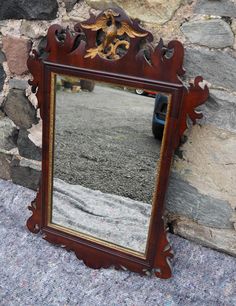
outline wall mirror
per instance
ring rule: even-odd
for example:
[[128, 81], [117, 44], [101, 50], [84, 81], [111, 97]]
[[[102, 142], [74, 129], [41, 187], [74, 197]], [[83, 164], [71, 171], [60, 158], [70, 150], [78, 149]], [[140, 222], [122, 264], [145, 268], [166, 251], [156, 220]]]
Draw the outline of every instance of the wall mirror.
[[201, 115], [194, 110], [208, 98], [208, 87], [202, 85], [202, 78], [198, 77], [186, 87], [181, 80], [185, 70], [182, 68], [184, 51], [182, 44], [177, 41], [171, 41], [166, 47], [161, 39], [157, 46], [152, 45], [153, 35], [141, 28], [137, 20], [131, 20], [121, 9], [108, 9], [96, 16], [92, 15], [86, 22], [76, 24], [74, 30], [56, 25], [50, 26], [47, 36], [47, 46], [41, 55], [34, 51], [28, 60], [28, 67], [33, 76], [30, 84], [38, 99], [38, 105], [43, 123], [43, 155], [41, 184], [36, 198], [31, 204], [32, 215], [27, 222], [28, 229], [34, 233], [41, 232], [46, 240], [75, 252], [78, 258], [83, 260], [86, 265], [93, 268], [106, 268], [113, 266], [118, 269], [127, 269], [144, 274], [154, 274], [161, 278], [167, 278], [171, 276], [170, 260], [173, 255], [167, 239], [165, 225], [163, 220], [164, 204], [172, 158], [174, 151], [180, 143], [180, 139], [187, 127], [186, 121], [188, 116], [194, 124]]

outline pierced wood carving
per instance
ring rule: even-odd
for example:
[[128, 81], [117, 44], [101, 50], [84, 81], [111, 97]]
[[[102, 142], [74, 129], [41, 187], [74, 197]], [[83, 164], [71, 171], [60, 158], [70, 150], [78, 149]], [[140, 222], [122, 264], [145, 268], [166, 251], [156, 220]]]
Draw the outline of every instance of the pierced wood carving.
[[162, 246], [160, 252], [161, 252], [161, 256], [156, 256], [154, 264], [153, 272], [157, 277], [166, 279], [171, 277], [172, 273], [172, 263], [171, 263], [173, 256], [173, 252], [169, 242], [167, 231], [167, 229], [165, 229], [165, 227], [163, 219], [162, 218], [161, 225], [161, 230], [163, 234], [159, 237], [161, 237], [161, 241], [160, 242]]
[[41, 193], [42, 192], [38, 191], [36, 198], [32, 201], [30, 206], [28, 206], [28, 209], [32, 212], [32, 216], [27, 220], [27, 226], [28, 228], [31, 232], [36, 234], [40, 232], [41, 228], [42, 219], [41, 212], [41, 204], [42, 206], [41, 199]]
[[189, 88], [185, 87], [184, 91], [183, 104], [183, 109], [181, 115], [179, 134], [180, 138], [188, 127], [187, 124], [187, 118], [188, 116], [191, 120], [194, 125], [195, 124], [197, 119], [201, 119], [204, 115], [200, 112], [197, 112], [195, 109], [206, 101], [209, 95], [209, 90], [206, 84], [201, 86], [200, 85], [203, 81], [203, 77], [199, 76], [195, 78], [194, 83], [190, 83]]
[[88, 49], [85, 58], [94, 58], [98, 54], [100, 57], [113, 60], [116, 60], [120, 58], [124, 52], [124, 49], [129, 49], [130, 45], [129, 38], [144, 37], [148, 35], [148, 33], [142, 33], [135, 30], [132, 27], [128, 22], [124, 21], [119, 22], [114, 19], [120, 15], [120, 14], [110, 9], [104, 12], [96, 21], [94, 24], [81, 23], [81, 27], [84, 29], [89, 29], [96, 32], [100, 34], [100, 36], [95, 43], [97, 43], [97, 47], [92, 48]]
[[[171, 274], [170, 260], [173, 256], [167, 237], [162, 217], [164, 206], [165, 193], [167, 189], [168, 179], [173, 151], [180, 142], [180, 138], [187, 127], [187, 116], [194, 122], [202, 116], [195, 112], [195, 108], [204, 102], [209, 95], [207, 86], [201, 88], [202, 77], [197, 77], [188, 89], [184, 86], [181, 79], [185, 72], [183, 68], [184, 49], [182, 43], [175, 40], [164, 45], [162, 38], [156, 46], [152, 45], [153, 35], [139, 26], [138, 20], [132, 20], [120, 9], [108, 9], [96, 16], [92, 14], [88, 21], [76, 24], [74, 31], [68, 28], [64, 28], [59, 25], [53, 25], [48, 29], [47, 40], [47, 46], [42, 54], [34, 51], [28, 60], [28, 68], [34, 78], [29, 82], [38, 99], [38, 106], [43, 122], [43, 168], [41, 186], [36, 199], [28, 208], [32, 211], [32, 215], [27, 222], [28, 229], [34, 233], [42, 232], [47, 241], [63, 246], [68, 250], [73, 250], [79, 259], [83, 260], [86, 265], [93, 268], [107, 268], [114, 265], [117, 269], [127, 269], [144, 274], [155, 273], [158, 278], [169, 278]], [[50, 140], [49, 126], [50, 102], [50, 73], [53, 71], [79, 76], [82, 70], [84, 77], [102, 81], [126, 85], [132, 87], [148, 89], [153, 89], [154, 84], [157, 90], [169, 92], [172, 96], [171, 109], [167, 132], [168, 140], [165, 149], [165, 160], [160, 167], [160, 179], [158, 185], [158, 194], [153, 215], [153, 221], [150, 230], [146, 259], [141, 259], [134, 256], [109, 247], [97, 244], [48, 226], [47, 219], [47, 202], [49, 197], [48, 190], [49, 164], [49, 155], [46, 149]]]
[[[131, 20], [120, 8], [103, 12], [97, 16], [91, 14], [89, 21], [76, 24], [74, 31], [68, 28], [64, 28], [59, 25], [53, 25], [48, 29], [47, 38], [47, 46], [43, 58], [49, 62], [101, 71], [109, 73], [121, 74], [138, 77], [145, 79], [151, 79], [178, 84], [182, 84], [180, 77], [184, 75], [183, 62], [184, 50], [181, 42], [174, 40], [164, 45], [162, 38], [156, 47], [152, 44], [153, 38], [152, 34], [139, 26], [138, 19]], [[40, 59], [41, 55], [34, 51], [35, 63], [39, 66], [41, 61], [35, 61]], [[112, 18], [114, 18], [115, 24], [113, 30], [109, 30]], [[105, 26], [105, 20], [108, 22]], [[31, 68], [35, 70], [38, 68]]]

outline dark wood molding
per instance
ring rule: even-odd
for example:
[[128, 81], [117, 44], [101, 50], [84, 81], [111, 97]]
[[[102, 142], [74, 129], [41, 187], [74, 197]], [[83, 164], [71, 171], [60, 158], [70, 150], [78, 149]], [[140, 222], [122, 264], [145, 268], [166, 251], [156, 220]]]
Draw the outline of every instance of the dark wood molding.
[[[152, 46], [153, 37], [151, 33], [141, 28], [137, 20], [131, 20], [121, 9], [105, 10], [97, 16], [91, 15], [88, 21], [76, 24], [73, 31], [68, 28], [64, 28], [59, 25], [53, 25], [48, 29], [47, 40], [47, 46], [41, 55], [34, 50], [28, 61], [28, 68], [33, 77], [29, 83], [32, 87], [32, 91], [37, 94], [38, 106], [43, 122], [43, 153], [41, 186], [36, 198], [29, 207], [33, 215], [27, 220], [27, 228], [34, 233], [42, 232], [44, 239], [52, 243], [60, 245], [75, 252], [77, 257], [82, 260], [87, 266], [98, 269], [113, 266], [117, 269], [127, 269], [144, 274], [154, 273], [159, 278], [169, 278], [171, 274], [170, 260], [173, 256], [167, 237], [163, 219], [165, 197], [173, 153], [187, 127], [186, 120], [188, 115], [194, 123], [199, 116], [194, 109], [208, 98], [208, 90], [206, 86], [202, 89], [199, 85], [203, 78], [197, 77], [188, 89], [183, 85], [181, 78], [184, 74], [183, 64], [184, 52], [183, 45], [178, 41], [172, 41], [165, 47], [161, 39], [157, 46]], [[164, 153], [161, 162], [154, 201], [154, 206], [148, 239], [146, 257], [144, 258], [117, 248], [97, 242], [92, 242], [87, 239], [51, 226], [48, 222], [47, 218], [48, 200], [51, 196], [48, 191], [50, 165], [49, 160], [49, 145], [52, 140], [50, 134], [49, 122], [50, 118], [51, 73], [64, 73], [95, 80], [126, 85], [133, 87], [166, 92], [172, 95], [168, 120], [166, 125], [163, 149]], [[107, 30], [104, 24], [104, 18], [108, 19], [108, 25], [113, 25], [112, 32]]]

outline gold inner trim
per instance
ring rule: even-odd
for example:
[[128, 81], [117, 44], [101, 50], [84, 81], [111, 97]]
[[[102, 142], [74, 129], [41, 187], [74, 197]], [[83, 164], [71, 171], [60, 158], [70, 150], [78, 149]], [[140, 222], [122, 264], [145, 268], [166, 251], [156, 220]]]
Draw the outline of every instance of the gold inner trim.
[[[65, 233], [79, 237], [87, 240], [119, 251], [123, 251], [124, 253], [133, 255], [142, 259], [146, 259], [147, 257], [148, 243], [150, 235], [150, 231], [153, 220], [153, 213], [155, 201], [153, 200], [156, 198], [157, 190], [160, 178], [158, 174], [160, 172], [162, 161], [164, 157], [164, 149], [166, 146], [166, 132], [168, 127], [169, 119], [169, 115], [171, 108], [172, 102], [172, 98], [171, 94], [164, 93], [168, 95], [168, 101], [167, 114], [165, 126], [162, 141], [160, 156], [159, 160], [157, 162], [157, 173], [154, 186], [154, 190], [152, 202], [152, 210], [150, 218], [149, 228], [147, 238], [145, 253], [141, 253], [115, 244], [80, 232], [58, 225], [52, 223], [52, 216], [53, 178], [53, 155], [54, 139], [55, 135], [54, 131], [55, 127], [55, 96], [55, 85], [57, 73], [51, 72], [50, 100], [49, 129], [49, 152], [48, 185], [48, 201], [47, 222], [47, 226], [54, 229], [60, 230]], [[69, 75], [61, 73], [57, 75]], [[92, 79], [86, 78], [90, 81]], [[135, 87], [128, 87], [133, 89]], [[101, 82], [107, 84], [106, 82]]]
[[54, 137], [54, 132], [55, 112], [55, 89], [56, 73], [51, 72], [50, 85], [50, 91], [51, 89], [50, 96], [50, 104], [49, 125], [49, 150], [48, 159], [49, 157], [48, 165], [49, 163], [48, 172], [48, 205], [47, 220], [47, 224], [51, 223], [52, 215], [51, 210], [52, 212], [52, 203], [53, 191], [52, 193], [53, 185], [53, 157]]
[[166, 141], [167, 128], [169, 123], [169, 117], [172, 104], [172, 98], [171, 94], [168, 94], [168, 101], [167, 112], [165, 122], [165, 126], [164, 128], [162, 142], [160, 156], [159, 160], [157, 161], [157, 165], [156, 170], [157, 168], [156, 174], [157, 172], [155, 183], [155, 187], [153, 195], [152, 204], [152, 210], [150, 218], [150, 222], [149, 227], [147, 240], [145, 254], [147, 254], [148, 248], [148, 242], [150, 237], [151, 231], [151, 226], [153, 222], [153, 214], [155, 203], [155, 199], [157, 196], [158, 187], [160, 180], [160, 173], [162, 161], [164, 158], [164, 154], [166, 146], [167, 146]]
[[104, 246], [111, 247], [109, 248], [115, 249], [120, 251], [124, 251], [125, 249], [125, 253], [133, 255], [142, 259], [146, 259], [146, 258], [145, 254], [126, 248], [123, 247], [98, 238], [95, 238], [95, 237], [88, 234], [84, 234], [80, 232], [52, 223], [48, 223], [48, 225], [52, 228], [59, 230], [61, 230], [66, 233], [69, 234], [77, 236], [77, 237], [85, 239], [91, 242], [94, 242]]

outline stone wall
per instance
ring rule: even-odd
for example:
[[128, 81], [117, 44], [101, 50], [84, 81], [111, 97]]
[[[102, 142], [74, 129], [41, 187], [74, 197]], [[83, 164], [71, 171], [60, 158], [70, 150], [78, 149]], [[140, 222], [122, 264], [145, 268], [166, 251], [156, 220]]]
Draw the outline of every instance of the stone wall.
[[27, 57], [32, 48], [42, 49], [45, 44], [45, 37], [48, 27], [54, 23], [73, 26], [74, 23], [88, 18], [91, 6], [94, 12], [112, 6], [120, 6], [132, 17], [140, 18], [142, 26], [154, 33], [156, 43], [161, 36], [165, 42], [177, 38], [184, 43], [186, 52], [185, 57], [185, 68], [189, 79], [197, 75], [203, 75], [210, 87], [210, 98], [202, 108], [205, 117], [187, 133], [188, 140], [178, 151], [175, 157], [167, 200], [167, 219], [174, 233], [236, 256], [236, 156], [236, 39], [236, 4], [234, 0], [172, 0], [168, 1], [158, 0], [143, 0], [137, 1], [125, 0], [57, 0], [26, 1], [20, 0], [2, 0], [0, 11], [0, 173], [0, 177], [33, 189], [37, 188], [40, 176], [41, 156], [41, 122], [35, 108], [37, 101], [30, 91], [27, 81], [30, 77], [26, 64]]

